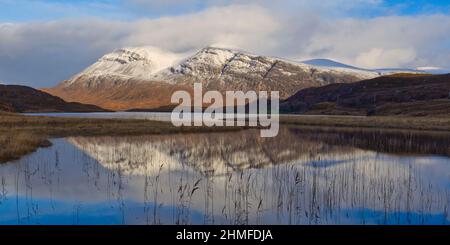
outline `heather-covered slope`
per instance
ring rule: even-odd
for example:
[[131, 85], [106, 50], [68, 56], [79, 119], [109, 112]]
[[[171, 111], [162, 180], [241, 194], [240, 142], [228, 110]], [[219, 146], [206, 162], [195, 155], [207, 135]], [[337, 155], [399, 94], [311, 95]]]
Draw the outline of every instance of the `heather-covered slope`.
[[450, 115], [450, 74], [444, 75], [394, 75], [381, 77], [350, 84], [333, 84], [317, 88], [310, 88], [299, 91], [281, 104], [281, 111], [289, 113], [318, 114], [363, 115], [411, 115], [415, 116], [426, 115]]
[[57, 97], [29, 87], [16, 85], [0, 85], [0, 111], [17, 112], [83, 112], [106, 111], [98, 106], [76, 103], [69, 103]]

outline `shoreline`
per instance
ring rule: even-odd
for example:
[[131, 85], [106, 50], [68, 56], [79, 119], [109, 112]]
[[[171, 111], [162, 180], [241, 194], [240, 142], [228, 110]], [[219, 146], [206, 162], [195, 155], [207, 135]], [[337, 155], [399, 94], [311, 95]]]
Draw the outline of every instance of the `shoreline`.
[[120, 119], [74, 118], [51, 117], [35, 116], [27, 116], [19, 114], [0, 112], [0, 146], [0, 163], [3, 163], [19, 159], [23, 156], [36, 151], [38, 148], [52, 146], [48, 138], [57, 138], [73, 136], [117, 136], [161, 134], [222, 132], [242, 130], [249, 127], [175, 127], [169, 122], [155, 121], [140, 119]]
[[[334, 127], [346, 127], [369, 128], [386, 129], [384, 128], [394, 129], [417, 130], [444, 131], [450, 131], [450, 116], [404, 116], [400, 115], [396, 116], [373, 116], [351, 115], [333, 115], [311, 114], [279, 114], [280, 124], [287, 125], [319, 126]], [[8, 113], [14, 115], [36, 117], [57, 118], [61, 118], [79, 120], [87, 119], [98, 120], [127, 120], [127, 122], [134, 120], [139, 120], [159, 122], [171, 122], [154, 119], [139, 118], [111, 117], [76, 117], [77, 113], [56, 112], [51, 114], [59, 115], [58, 114], [65, 116], [58, 116], [44, 115], [47, 113]], [[125, 111], [119, 111], [116, 113], [139, 113], [141, 112]], [[149, 113], [167, 113], [169, 112], [157, 111], [153, 111]], [[99, 112], [92, 112], [95, 114]]]
[[330, 115], [292, 115], [280, 114], [280, 124], [287, 125], [309, 126], [322, 127], [347, 128], [370, 129], [412, 130], [425, 131], [441, 131], [450, 132], [450, 117], [415, 117], [393, 116], [352, 116]]
[[[194, 133], [208, 133], [244, 130], [252, 127], [244, 127], [175, 127], [169, 122], [140, 119], [117, 119], [95, 118], [58, 117], [44, 116], [31, 116], [20, 114], [0, 112], [0, 146], [0, 164], [19, 159], [23, 156], [33, 152], [39, 148], [51, 146], [50, 138], [57, 138], [73, 136], [125, 136], [159, 134]], [[349, 132], [361, 130], [372, 131], [408, 131], [412, 133], [431, 134], [442, 132], [450, 134], [450, 118], [442, 117], [380, 117], [321, 115], [292, 115], [280, 114], [280, 125], [308, 128], [313, 131], [322, 131], [328, 129], [341, 130]]]

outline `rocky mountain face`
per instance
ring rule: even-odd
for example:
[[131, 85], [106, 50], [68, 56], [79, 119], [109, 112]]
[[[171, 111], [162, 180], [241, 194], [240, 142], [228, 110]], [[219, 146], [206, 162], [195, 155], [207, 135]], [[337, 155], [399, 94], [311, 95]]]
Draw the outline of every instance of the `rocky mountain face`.
[[29, 87], [16, 85], [0, 85], [0, 111], [15, 112], [91, 112], [106, 111], [103, 109], [93, 105], [89, 105], [73, 102], [69, 103], [55, 96], [49, 94]]
[[65, 81], [53, 88], [43, 89], [45, 91], [69, 101], [74, 101], [92, 104], [114, 110], [124, 110], [140, 108], [151, 109], [170, 105], [170, 98], [173, 91], [182, 90], [192, 91], [194, 82], [202, 82], [204, 91], [217, 90], [223, 92], [229, 90], [240, 90], [245, 92], [251, 90], [280, 91], [281, 98], [286, 98], [292, 95], [300, 89], [338, 83], [349, 83], [379, 76], [379, 72], [342, 67], [323, 67], [271, 57], [255, 55], [240, 51], [210, 47], [205, 48], [190, 56], [166, 52], [155, 48], [147, 47], [140, 48], [124, 48], [105, 55], [92, 65], [69, 80]]
[[280, 111], [290, 113], [313, 114], [367, 115], [410, 115], [414, 116], [427, 115], [450, 115], [450, 74], [442, 75], [413, 75], [399, 74], [395, 75], [385, 76], [349, 84], [333, 84], [317, 88], [310, 88], [302, 90], [298, 92], [280, 104]]

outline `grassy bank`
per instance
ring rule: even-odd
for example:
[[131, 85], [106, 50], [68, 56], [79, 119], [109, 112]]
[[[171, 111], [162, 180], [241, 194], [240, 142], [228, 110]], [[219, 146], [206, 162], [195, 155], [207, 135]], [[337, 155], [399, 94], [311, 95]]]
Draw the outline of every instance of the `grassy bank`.
[[41, 147], [50, 146], [49, 138], [54, 137], [81, 136], [94, 136], [109, 135], [107, 136], [130, 135], [159, 134], [179, 133], [190, 132], [190, 133], [201, 132], [233, 131], [243, 129], [242, 127], [175, 127], [169, 122], [163, 122], [144, 120], [114, 119], [73, 118], [65, 118], [25, 116], [18, 114], [0, 112], [0, 163], [17, 159], [24, 155], [32, 152]]
[[283, 115], [279, 117], [282, 124], [294, 125], [309, 126], [332, 127], [362, 128], [383, 129], [419, 130], [436, 131], [450, 131], [450, 117], [419, 117], [375, 116], [368, 117], [364, 116], [344, 116], [300, 115]]
[[42, 136], [24, 132], [25, 133], [17, 132], [2, 132], [0, 135], [0, 163], [10, 160], [17, 159], [24, 155], [34, 151], [40, 147], [47, 147], [51, 145], [50, 141], [46, 138]]
[[[240, 130], [244, 127], [175, 127], [169, 122], [162, 122], [145, 120], [117, 119], [71, 118], [24, 116], [19, 114], [5, 113], [0, 112], [0, 163], [16, 159], [41, 147], [50, 146], [49, 138], [54, 137], [83, 136], [120, 136], [154, 134], [185, 133], [231, 131]], [[374, 117], [338, 116], [314, 116], [282, 115], [280, 119], [282, 124], [307, 127], [309, 131], [317, 131], [328, 129], [325, 133], [330, 136], [330, 128], [345, 130], [345, 139], [361, 130], [379, 131], [384, 129], [398, 132], [406, 130], [420, 131], [424, 134], [435, 134], [444, 133], [447, 137], [450, 132], [450, 118], [444, 117], [440, 118], [420, 117]], [[383, 136], [370, 134], [370, 137], [366, 133], [361, 137], [366, 138], [375, 137], [380, 138], [389, 138], [388, 134]], [[321, 134], [323, 139], [327, 138], [326, 134]]]

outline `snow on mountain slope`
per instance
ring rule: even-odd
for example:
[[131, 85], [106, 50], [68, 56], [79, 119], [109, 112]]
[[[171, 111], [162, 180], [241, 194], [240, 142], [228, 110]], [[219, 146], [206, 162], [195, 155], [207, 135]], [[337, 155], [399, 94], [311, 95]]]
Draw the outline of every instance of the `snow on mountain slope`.
[[100, 80], [104, 77], [116, 77], [126, 79], [149, 80], [153, 79], [155, 73], [174, 64], [182, 58], [180, 54], [171, 53], [157, 48], [148, 46], [149, 47], [144, 47], [124, 48], [116, 50], [103, 56], [95, 63], [76, 75], [68, 81], [67, 85], [71, 84], [83, 77], [96, 78]]
[[166, 80], [178, 82], [187, 78], [192, 79], [204, 80], [205, 79], [225, 79], [230, 77], [230, 76], [242, 74], [252, 75], [256, 73], [265, 74], [271, 67], [275, 60], [268, 57], [260, 57], [233, 50], [211, 47], [207, 47], [197, 52], [197, 53], [174, 66], [169, 68], [162, 72], [161, 76]]
[[[212, 79], [233, 79], [237, 76], [241, 75], [253, 79], [264, 79], [268, 78], [269, 73], [279, 69], [280, 75], [291, 76], [301, 72], [333, 73], [337, 75], [348, 75], [355, 76], [361, 79], [376, 77], [377, 73], [355, 68], [342, 69], [342, 67], [323, 67], [276, 58], [250, 54], [245, 52], [221, 48], [209, 47], [202, 49], [192, 56], [184, 57], [186, 55], [168, 52], [154, 47], [137, 47], [133, 48], [125, 48], [119, 49], [105, 55], [92, 65], [73, 77], [65, 83], [66, 87], [78, 82], [89, 83], [91, 86], [104, 81], [130, 80], [163, 81], [172, 84], [182, 81], [195, 79], [199, 80]], [[290, 67], [287, 69], [280, 69], [282, 65]]]
[[322, 76], [350, 76], [358, 78], [359, 80], [372, 78], [382, 75], [397, 73], [423, 73], [427, 72], [434, 73], [445, 73], [445, 69], [429, 69], [425, 67], [414, 69], [366, 69], [345, 64], [328, 59], [314, 59], [298, 62], [272, 57], [256, 55], [241, 51], [214, 47], [203, 48], [193, 55], [186, 57], [186, 54], [173, 53], [149, 46], [143, 47], [133, 47], [119, 49], [105, 55], [92, 65], [73, 77], [65, 83], [66, 87], [78, 82], [94, 84], [101, 82], [123, 80], [162, 81], [172, 84], [194, 80], [222, 80], [222, 84], [228, 80], [236, 79], [241, 76], [248, 80], [265, 79], [276, 73], [289, 77], [305, 72], [321, 74], [317, 79], [322, 84], [333, 83]]
[[320, 60], [313, 62], [297, 62], [291, 60], [252, 54], [242, 51], [213, 47], [206, 47], [191, 55], [167, 52], [153, 47], [139, 47], [137, 48], [124, 48], [105, 55], [92, 65], [70, 79], [53, 88], [43, 90], [69, 101], [93, 104], [112, 110], [143, 109], [155, 108], [170, 105], [170, 99], [172, 92], [181, 89], [191, 91], [193, 82], [202, 82], [204, 91], [216, 90], [221, 92], [230, 91], [279, 91], [282, 99], [287, 98], [303, 88], [317, 87], [335, 83], [349, 83], [377, 77], [385, 73], [380, 71], [363, 69], [342, 64], [334, 61]]
[[[324, 67], [311, 65], [303, 62], [298, 62], [272, 57], [255, 55], [245, 52], [235, 50], [212, 47], [206, 47], [177, 65], [165, 70], [165, 74], [167, 78], [175, 78], [169, 75], [188, 75], [201, 78], [208, 78], [232, 76], [237, 74], [248, 75], [255, 75], [255, 78], [267, 78], [270, 72], [278, 69], [282, 73], [288, 76], [300, 71], [309, 73], [312, 68], [315, 72], [329, 72], [334, 73], [349, 74], [360, 77], [362, 79], [375, 77], [379, 75], [374, 72], [356, 68], [352, 69], [339, 69], [343, 67]], [[279, 69], [284, 65], [295, 69], [293, 73], [287, 69]]]

